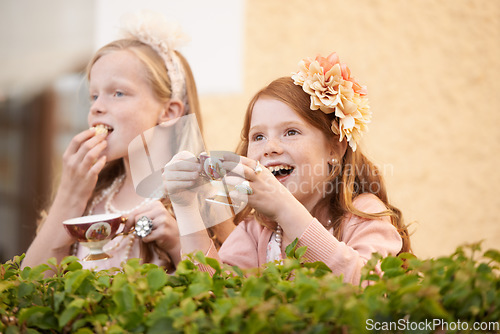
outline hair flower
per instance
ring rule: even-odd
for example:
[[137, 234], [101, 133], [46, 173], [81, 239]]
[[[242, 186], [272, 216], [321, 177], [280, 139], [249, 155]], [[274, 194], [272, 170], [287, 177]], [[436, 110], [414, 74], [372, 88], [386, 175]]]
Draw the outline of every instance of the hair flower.
[[354, 152], [363, 133], [369, 129], [367, 125], [371, 120], [371, 112], [368, 103], [367, 92], [366, 87], [360, 85], [351, 75], [350, 70], [346, 64], [341, 63], [338, 56], [335, 52], [326, 57], [318, 56], [313, 60], [309, 58], [304, 59], [299, 62], [299, 70], [292, 75], [295, 84], [301, 86], [306, 93], [310, 95], [311, 102], [310, 107], [311, 110], [320, 110], [327, 114], [334, 113], [335, 117], [331, 126], [332, 131], [339, 136], [341, 142], [345, 136], [350, 146]]

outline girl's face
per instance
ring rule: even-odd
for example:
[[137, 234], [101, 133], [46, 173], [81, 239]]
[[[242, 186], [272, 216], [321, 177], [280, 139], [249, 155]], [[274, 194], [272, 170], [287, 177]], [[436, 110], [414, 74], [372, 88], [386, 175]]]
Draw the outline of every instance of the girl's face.
[[311, 210], [324, 194], [323, 186], [329, 175], [328, 163], [333, 156], [333, 150], [326, 137], [322, 132], [305, 121], [294, 111], [284, 103], [270, 98], [259, 98], [253, 108], [249, 133], [248, 157], [258, 161], [269, 169], [277, 178], [307, 209]]
[[128, 146], [131, 140], [146, 130], [158, 124], [160, 116], [164, 110], [165, 106], [154, 94], [151, 84], [147, 79], [145, 66], [133, 53], [123, 50], [112, 52], [103, 56], [96, 61], [90, 72], [89, 92], [91, 99], [91, 106], [88, 118], [89, 127], [101, 124], [108, 126], [110, 130], [107, 139], [108, 145], [104, 153], [109, 161], [128, 156]]

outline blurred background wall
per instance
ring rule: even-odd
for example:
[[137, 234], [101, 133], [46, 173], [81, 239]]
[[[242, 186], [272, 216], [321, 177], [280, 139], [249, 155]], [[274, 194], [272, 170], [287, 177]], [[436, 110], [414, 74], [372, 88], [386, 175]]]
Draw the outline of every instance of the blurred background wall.
[[114, 30], [122, 13], [146, 8], [160, 11], [170, 19], [179, 22], [192, 38], [189, 46], [182, 50], [190, 62], [199, 86], [207, 147], [211, 150], [232, 150], [236, 147], [247, 103], [255, 92], [275, 78], [291, 74], [301, 58], [336, 51], [360, 83], [367, 86], [374, 119], [362, 146], [364, 151], [384, 172], [391, 201], [403, 211], [407, 223], [411, 223], [413, 249], [418, 256], [429, 257], [450, 254], [458, 245], [483, 240], [483, 248], [499, 248], [500, 232], [500, 201], [496, 191], [500, 183], [498, 169], [500, 146], [500, 0], [423, 0], [416, 2], [396, 0], [314, 0], [222, 0], [206, 2], [201, 0], [174, 1], [54, 0], [40, 2], [33, 0], [1, 0], [0, 5], [0, 253], [2, 261], [25, 251], [33, 237], [37, 210], [47, 201], [51, 185], [57, 180], [62, 152], [73, 135], [86, 127], [87, 97], [81, 72], [95, 50], [116, 36]]

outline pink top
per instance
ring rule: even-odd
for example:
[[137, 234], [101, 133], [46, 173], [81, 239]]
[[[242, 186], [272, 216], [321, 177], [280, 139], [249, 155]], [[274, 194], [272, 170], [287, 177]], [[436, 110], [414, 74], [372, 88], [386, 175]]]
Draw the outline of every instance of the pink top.
[[[298, 241], [297, 247], [307, 246], [307, 250], [304, 256], [309, 262], [322, 261], [337, 275], [344, 274], [344, 282], [360, 283], [361, 269], [371, 257], [373, 253], [377, 252], [384, 256], [395, 255], [402, 249], [402, 240], [396, 228], [391, 224], [389, 216], [386, 216], [372, 220], [349, 214], [342, 223], [344, 230], [341, 241], [335, 238], [317, 219], [313, 219]], [[205, 256], [217, 259], [224, 263], [242, 268], [253, 268], [263, 265], [266, 261], [267, 246], [273, 231], [261, 225], [254, 219], [250, 219], [241, 222], [223, 244], [218, 253], [212, 245]], [[387, 207], [373, 194], [362, 194], [353, 201], [354, 206], [360, 211], [368, 213], [375, 213], [385, 211]], [[212, 271], [212, 268], [200, 265], [200, 269], [206, 271]], [[283, 245], [282, 250], [284, 256], [286, 245]]]

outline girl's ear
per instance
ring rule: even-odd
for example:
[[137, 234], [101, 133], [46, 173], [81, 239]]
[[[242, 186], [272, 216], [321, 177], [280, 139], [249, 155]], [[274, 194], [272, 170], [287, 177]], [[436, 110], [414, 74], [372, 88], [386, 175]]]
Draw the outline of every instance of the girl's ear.
[[338, 160], [339, 161], [341, 161], [345, 154], [347, 149], [347, 141], [345, 137], [342, 141], [335, 140], [333, 144], [332, 143], [332, 148], [330, 152], [330, 158], [334, 158]]
[[174, 99], [170, 99], [165, 105], [164, 109], [162, 111], [158, 117], [158, 124], [173, 120], [177, 118], [178, 118], [184, 114], [184, 103], [179, 100]]

